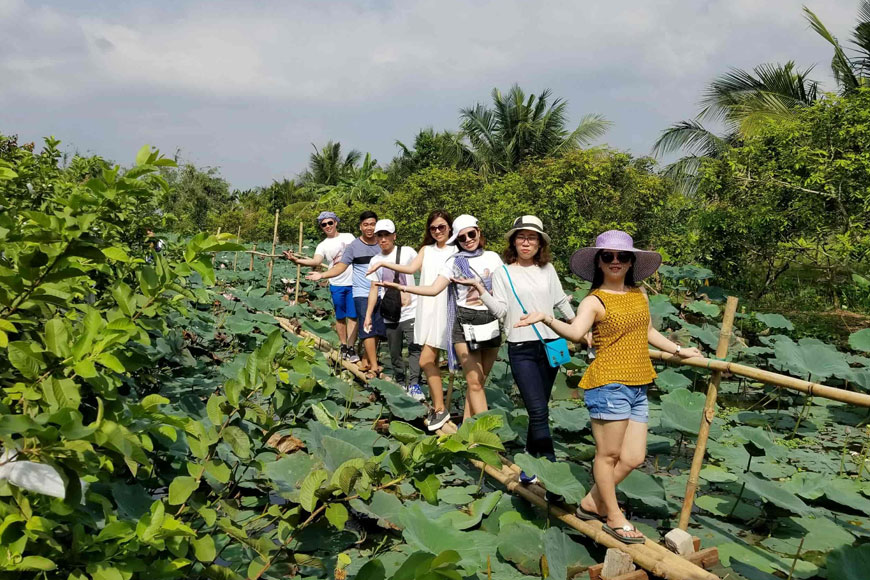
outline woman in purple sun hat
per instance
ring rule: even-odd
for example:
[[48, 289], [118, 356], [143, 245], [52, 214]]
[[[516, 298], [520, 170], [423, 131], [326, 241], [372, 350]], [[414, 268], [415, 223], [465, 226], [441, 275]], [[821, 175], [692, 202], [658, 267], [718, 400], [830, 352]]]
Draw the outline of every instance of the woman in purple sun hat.
[[667, 339], [652, 326], [648, 298], [644, 289], [637, 287], [637, 283], [653, 274], [662, 263], [660, 253], [635, 248], [631, 236], [623, 231], [611, 230], [598, 235], [594, 246], [578, 249], [570, 260], [571, 271], [592, 283], [591, 291], [580, 303], [576, 317], [571, 323], [562, 322], [547, 314], [532, 312], [522, 318], [515, 326], [525, 326], [541, 322], [566, 339], [578, 342], [592, 329], [596, 357], [584, 373], [580, 383], [591, 420], [596, 449], [593, 470], [595, 484], [581, 502], [575, 514], [582, 519], [601, 519], [605, 532], [626, 544], [643, 543], [646, 538], [626, 519], [617, 502], [615, 486], [645, 461], [648, 417], [647, 389], [656, 376], [648, 354], [648, 344], [683, 359], [703, 355], [697, 348], [683, 348]]

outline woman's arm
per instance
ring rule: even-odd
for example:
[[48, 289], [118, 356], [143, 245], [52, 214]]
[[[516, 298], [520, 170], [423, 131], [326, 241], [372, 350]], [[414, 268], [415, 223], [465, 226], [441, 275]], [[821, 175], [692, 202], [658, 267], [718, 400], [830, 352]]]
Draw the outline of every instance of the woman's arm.
[[591, 330], [593, 325], [605, 315], [604, 307], [598, 299], [592, 296], [588, 296], [581, 302], [577, 314], [571, 323], [566, 323], [558, 320], [554, 317], [540, 312], [532, 312], [522, 317], [515, 327], [529, 326], [534, 323], [542, 322], [561, 336], [573, 342], [579, 342]]
[[431, 286], [407, 286], [392, 282], [377, 282], [373, 284], [378, 286], [395, 288], [401, 291], [422, 296], [435, 296], [441, 293], [447, 287], [450, 282], [447, 278], [439, 275]]
[[423, 254], [426, 248], [424, 246], [414, 259], [406, 265], [402, 265], [391, 262], [381, 261], [371, 266], [367, 272], [368, 275], [375, 273], [379, 268], [384, 267], [390, 269], [399, 273], [412, 275], [421, 269], [423, 261]]
[[505, 296], [504, 285], [500, 276], [495, 273], [492, 278], [493, 290], [491, 295], [481, 281], [475, 278], [452, 278], [451, 282], [458, 284], [474, 287], [480, 295], [482, 301], [487, 308], [496, 318], [503, 319], [507, 313], [507, 303], [504, 297]]

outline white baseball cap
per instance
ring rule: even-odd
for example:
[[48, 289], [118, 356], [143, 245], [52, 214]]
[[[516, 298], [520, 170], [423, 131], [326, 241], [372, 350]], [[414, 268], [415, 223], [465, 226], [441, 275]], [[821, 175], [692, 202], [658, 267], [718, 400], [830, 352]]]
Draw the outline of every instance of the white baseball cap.
[[396, 233], [396, 227], [393, 221], [389, 219], [382, 219], [378, 220], [375, 226], [375, 233], [383, 231], [390, 233]]
[[452, 245], [456, 244], [456, 239], [463, 229], [478, 227], [478, 219], [468, 214], [462, 214], [454, 219], [452, 226], [453, 235], [445, 243]]

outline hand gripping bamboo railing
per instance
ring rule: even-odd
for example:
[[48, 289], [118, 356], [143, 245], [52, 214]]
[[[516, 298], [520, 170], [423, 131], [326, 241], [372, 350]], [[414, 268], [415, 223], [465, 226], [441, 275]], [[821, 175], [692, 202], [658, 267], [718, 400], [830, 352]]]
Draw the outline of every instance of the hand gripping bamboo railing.
[[[547, 501], [544, 489], [536, 485], [524, 485], [519, 483], [519, 467], [502, 458], [502, 468], [497, 468], [476, 460], [471, 460], [472, 464], [503, 485], [509, 492], [519, 496], [531, 503], [546, 510], [554, 517], [603, 546], [623, 550], [631, 556], [634, 563], [654, 575], [667, 580], [720, 580], [718, 576], [709, 572], [672, 552], [663, 546], [648, 539], [642, 544], [624, 544], [603, 531], [601, 522], [595, 521], [589, 522], [581, 520], [558, 504]], [[317, 347], [326, 352], [331, 360], [336, 361], [341, 360], [342, 366], [350, 371], [360, 381], [367, 382], [366, 376], [355, 364], [342, 360], [330, 343], [292, 323], [288, 318], [275, 317], [282, 328], [300, 337], [312, 339]], [[456, 429], [455, 424], [449, 423], [438, 432], [453, 433]]]

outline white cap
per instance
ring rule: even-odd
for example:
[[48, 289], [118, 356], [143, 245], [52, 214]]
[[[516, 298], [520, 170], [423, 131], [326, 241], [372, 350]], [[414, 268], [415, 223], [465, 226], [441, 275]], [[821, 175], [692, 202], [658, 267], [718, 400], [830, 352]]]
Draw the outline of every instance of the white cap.
[[396, 233], [396, 227], [393, 221], [389, 219], [381, 219], [376, 222], [375, 229], [375, 233], [383, 231], [390, 233]]
[[462, 214], [454, 219], [452, 226], [452, 236], [447, 240], [446, 244], [456, 244], [456, 239], [462, 230], [469, 228], [473, 228], [478, 227], [478, 219], [468, 214]]

